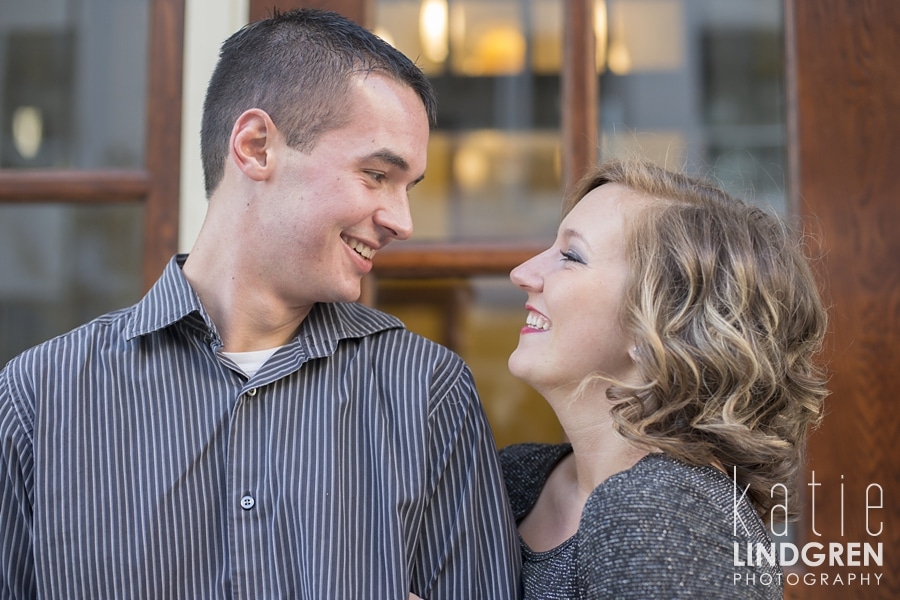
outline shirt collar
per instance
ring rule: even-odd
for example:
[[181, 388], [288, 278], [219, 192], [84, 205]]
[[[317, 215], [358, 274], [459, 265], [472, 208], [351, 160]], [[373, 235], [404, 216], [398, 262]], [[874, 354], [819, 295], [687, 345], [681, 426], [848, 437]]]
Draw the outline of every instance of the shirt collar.
[[301, 327], [299, 341], [305, 345], [310, 358], [327, 356], [333, 353], [339, 340], [362, 338], [384, 330], [403, 328], [403, 323], [395, 317], [357, 303], [317, 303], [312, 309]]
[[203, 309], [199, 299], [182, 272], [182, 267], [187, 257], [185, 253], [173, 257], [166, 266], [163, 273], [151, 289], [135, 306], [127, 333], [127, 339], [129, 339], [157, 331], [183, 319], [191, 313], [199, 313], [208, 323], [208, 317]]
[[[310, 358], [331, 355], [341, 339], [361, 338], [380, 331], [405, 327], [402, 322], [395, 317], [357, 303], [316, 303], [305, 319], [298, 336], [307, 349]], [[215, 328], [196, 294], [182, 272], [182, 267], [187, 258], [187, 254], [179, 254], [170, 260], [160, 278], [135, 307], [127, 334], [128, 339], [151, 333], [165, 328], [195, 313], [201, 317], [210, 332], [214, 332]]]

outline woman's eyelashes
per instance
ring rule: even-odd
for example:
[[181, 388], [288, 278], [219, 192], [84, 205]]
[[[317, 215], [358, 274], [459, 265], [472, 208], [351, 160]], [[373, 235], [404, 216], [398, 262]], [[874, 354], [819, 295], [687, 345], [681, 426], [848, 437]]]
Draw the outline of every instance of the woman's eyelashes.
[[583, 258], [577, 253], [573, 250], [569, 249], [567, 250], [561, 250], [560, 253], [562, 257], [562, 262], [574, 262], [580, 264], [586, 264]]

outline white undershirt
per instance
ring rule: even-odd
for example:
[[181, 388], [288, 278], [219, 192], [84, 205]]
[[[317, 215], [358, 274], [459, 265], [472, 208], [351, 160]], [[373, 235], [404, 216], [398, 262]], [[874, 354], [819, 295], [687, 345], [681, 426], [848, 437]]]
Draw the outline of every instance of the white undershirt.
[[244, 352], [230, 352], [220, 351], [223, 356], [228, 358], [233, 361], [248, 378], [252, 378], [262, 366], [281, 346], [263, 350]]

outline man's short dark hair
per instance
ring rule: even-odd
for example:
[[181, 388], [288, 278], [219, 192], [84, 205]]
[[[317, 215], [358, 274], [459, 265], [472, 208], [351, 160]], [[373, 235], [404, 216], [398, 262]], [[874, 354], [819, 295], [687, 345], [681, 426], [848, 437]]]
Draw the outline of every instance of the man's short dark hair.
[[295, 9], [249, 24], [228, 38], [222, 45], [218, 62], [207, 89], [201, 128], [201, 148], [206, 194], [210, 196], [223, 177], [230, 137], [235, 121], [246, 110], [258, 108], [268, 113], [290, 146], [306, 152], [311, 151], [321, 134], [341, 126], [347, 119], [348, 87], [350, 78], [361, 73], [372, 72], [387, 76], [412, 88], [421, 97], [430, 125], [436, 122], [436, 98], [431, 84], [422, 72], [410, 59], [366, 29], [337, 13], [311, 9]]

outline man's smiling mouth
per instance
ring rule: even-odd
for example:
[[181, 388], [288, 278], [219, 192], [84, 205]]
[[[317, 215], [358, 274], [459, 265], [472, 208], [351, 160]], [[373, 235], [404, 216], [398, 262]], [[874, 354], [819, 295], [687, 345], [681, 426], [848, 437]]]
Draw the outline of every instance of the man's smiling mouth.
[[361, 256], [367, 260], [372, 260], [375, 254], [376, 250], [360, 241], [343, 236], [341, 236], [342, 240]]

